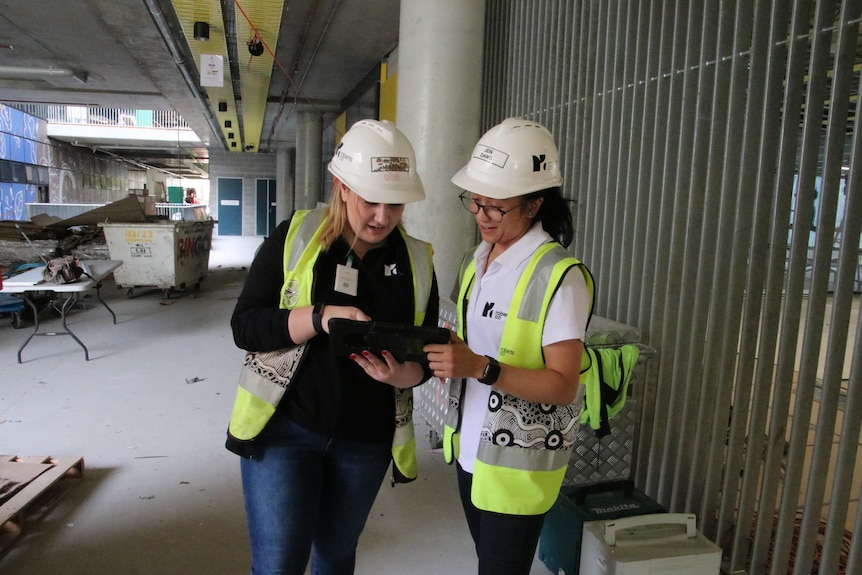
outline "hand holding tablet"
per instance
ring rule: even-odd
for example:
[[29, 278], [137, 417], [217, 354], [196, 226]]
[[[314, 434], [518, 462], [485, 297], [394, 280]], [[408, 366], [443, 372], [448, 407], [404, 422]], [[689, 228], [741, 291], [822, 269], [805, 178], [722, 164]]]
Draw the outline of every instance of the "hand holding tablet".
[[434, 327], [416, 326], [375, 321], [357, 321], [333, 317], [328, 324], [333, 353], [347, 358], [351, 354], [359, 354], [367, 350], [380, 356], [383, 350], [389, 351], [398, 362], [411, 361], [427, 365], [427, 358], [422, 349], [428, 343], [448, 343], [450, 339], [450, 331], [442, 327]]

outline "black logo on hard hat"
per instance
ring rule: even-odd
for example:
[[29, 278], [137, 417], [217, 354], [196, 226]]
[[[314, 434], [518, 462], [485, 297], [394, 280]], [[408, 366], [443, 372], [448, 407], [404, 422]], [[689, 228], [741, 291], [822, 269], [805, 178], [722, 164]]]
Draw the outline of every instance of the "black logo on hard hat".
[[536, 172], [547, 170], [547, 166], [545, 163], [545, 157], [546, 157], [544, 154], [537, 156], [536, 155], [532, 156], [533, 160], [533, 171]]

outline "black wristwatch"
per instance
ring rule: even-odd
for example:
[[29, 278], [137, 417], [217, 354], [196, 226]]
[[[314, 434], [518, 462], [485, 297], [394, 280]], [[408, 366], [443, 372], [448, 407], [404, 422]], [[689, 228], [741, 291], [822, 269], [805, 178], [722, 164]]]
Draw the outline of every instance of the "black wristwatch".
[[495, 383], [500, 376], [501, 368], [497, 360], [489, 356], [484, 356], [488, 359], [488, 363], [485, 367], [483, 374], [478, 380], [479, 382], [489, 386]]
[[314, 330], [317, 334], [323, 333], [322, 316], [322, 312], [324, 305], [323, 303], [316, 303], [313, 308], [311, 317], [312, 321], [312, 325]]

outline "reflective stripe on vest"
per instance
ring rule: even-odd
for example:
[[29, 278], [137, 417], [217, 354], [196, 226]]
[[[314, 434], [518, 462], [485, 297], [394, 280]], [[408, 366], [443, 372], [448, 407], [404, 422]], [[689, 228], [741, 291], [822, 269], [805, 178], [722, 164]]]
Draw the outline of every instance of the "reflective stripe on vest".
[[[557, 406], [538, 404], [521, 400], [492, 388], [488, 413], [483, 427], [490, 429], [492, 438], [480, 441], [473, 473], [472, 503], [482, 510], [520, 515], [534, 515], [544, 513], [553, 505], [559, 491], [577, 434], [579, 405]], [[590, 296], [590, 314], [592, 310], [594, 286], [589, 270], [557, 243], [542, 244], [533, 256], [518, 281], [505, 323], [498, 355], [500, 361], [517, 367], [540, 369], [545, 366], [540, 343], [550, 301], [568, 271], [575, 266], [581, 268]], [[444, 453], [448, 462], [457, 457], [458, 433], [460, 426], [460, 403], [463, 398], [462, 383], [453, 381], [450, 390], [450, 407], [444, 432]], [[462, 266], [461, 284], [458, 302], [459, 314], [458, 334], [463, 338], [465, 333], [465, 307], [475, 279], [475, 260]], [[589, 357], [583, 357], [582, 371], [589, 366]], [[508, 413], [508, 417], [499, 417], [498, 412]], [[530, 418], [529, 433], [525, 421]]]
[[[324, 209], [311, 211], [297, 211], [292, 218], [286, 239], [284, 251], [285, 280], [281, 290], [280, 309], [289, 309], [311, 305], [311, 288], [313, 284], [313, 267], [320, 250], [320, 242], [312, 242], [322, 229]], [[273, 415], [287, 388], [265, 378], [248, 379], [241, 376], [229, 423], [229, 431], [232, 436], [240, 440], [248, 441], [258, 436]]]

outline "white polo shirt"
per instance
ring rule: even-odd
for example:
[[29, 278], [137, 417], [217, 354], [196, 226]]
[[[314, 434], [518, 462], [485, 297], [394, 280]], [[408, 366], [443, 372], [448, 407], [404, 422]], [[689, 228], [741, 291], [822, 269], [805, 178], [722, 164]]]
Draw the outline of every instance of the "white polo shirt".
[[[482, 241], [475, 251], [476, 277], [466, 312], [467, 339], [470, 349], [477, 354], [497, 357], [506, 318], [517, 283], [535, 251], [543, 244], [553, 239], [542, 227], [540, 223], [536, 223], [527, 233], [494, 260], [488, 268], [487, 261], [492, 245]], [[550, 303], [542, 338], [542, 347], [566, 340], [584, 340], [589, 311], [590, 297], [583, 274], [573, 269], [565, 277]], [[465, 471], [472, 473], [487, 408], [491, 387], [469, 377], [466, 381], [460, 444], [459, 463]], [[583, 386], [579, 386], [578, 401], [582, 398]]]

